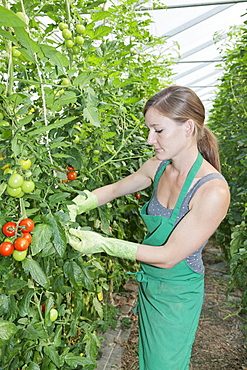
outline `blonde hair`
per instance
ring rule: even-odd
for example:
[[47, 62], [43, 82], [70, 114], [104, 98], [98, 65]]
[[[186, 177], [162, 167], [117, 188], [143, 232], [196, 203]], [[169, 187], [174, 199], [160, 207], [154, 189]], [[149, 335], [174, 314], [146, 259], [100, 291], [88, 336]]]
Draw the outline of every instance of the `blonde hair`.
[[144, 107], [144, 116], [149, 108], [153, 107], [161, 114], [173, 120], [178, 123], [182, 124], [189, 119], [193, 120], [195, 124], [195, 135], [197, 142], [198, 149], [204, 158], [220, 172], [220, 164], [217, 140], [215, 136], [204, 123], [205, 117], [205, 109], [203, 104], [195, 92], [186, 87], [178, 86], [174, 85], [163, 89], [157, 93], [147, 101]]

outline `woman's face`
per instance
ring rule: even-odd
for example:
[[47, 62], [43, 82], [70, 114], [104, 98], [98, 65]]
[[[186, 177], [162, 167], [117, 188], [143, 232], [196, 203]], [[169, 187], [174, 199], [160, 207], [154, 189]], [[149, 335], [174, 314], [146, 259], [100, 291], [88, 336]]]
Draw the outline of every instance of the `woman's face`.
[[153, 145], [156, 155], [157, 159], [162, 160], [167, 160], [173, 158], [184, 148], [186, 137], [184, 124], [180, 125], [173, 120], [167, 117], [160, 114], [156, 109], [151, 107], [148, 110], [145, 115], [145, 121], [147, 126], [149, 130], [149, 133], [147, 141], [149, 145]]

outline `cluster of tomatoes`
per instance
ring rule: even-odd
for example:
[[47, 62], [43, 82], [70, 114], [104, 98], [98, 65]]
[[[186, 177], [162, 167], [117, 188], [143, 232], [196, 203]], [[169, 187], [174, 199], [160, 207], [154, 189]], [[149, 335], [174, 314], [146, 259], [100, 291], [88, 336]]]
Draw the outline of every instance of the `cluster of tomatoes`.
[[27, 254], [27, 250], [32, 241], [32, 237], [31, 233], [34, 228], [34, 224], [33, 220], [29, 218], [26, 218], [21, 220], [18, 224], [11, 221], [4, 224], [2, 228], [2, 232], [7, 238], [0, 245], [0, 254], [3, 256], [8, 256], [12, 255], [16, 261], [20, 261], [24, 260]]
[[4, 172], [5, 173], [10, 173], [11, 175], [8, 181], [7, 188], [7, 193], [12, 197], [19, 198], [23, 197], [25, 193], [30, 193], [35, 189], [35, 185], [34, 183], [30, 178], [31, 174], [32, 176], [32, 171], [28, 171], [31, 166], [32, 163], [30, 159], [21, 159], [19, 163], [23, 173], [24, 173], [24, 176], [16, 172], [13, 172], [10, 168], [6, 168]]
[[67, 169], [67, 178], [60, 181], [64, 182], [68, 182], [68, 180], [72, 181], [76, 179], [77, 178], [77, 174], [73, 166], [68, 166]]
[[85, 32], [85, 26], [82, 24], [76, 24], [75, 28], [76, 34], [75, 36], [73, 35], [71, 30], [69, 28], [68, 24], [62, 22], [60, 23], [59, 24], [59, 28], [62, 32], [62, 35], [65, 41], [65, 45], [68, 49], [72, 50], [74, 54], [78, 54], [80, 52], [80, 48], [83, 43], [84, 43], [84, 39], [81, 35]]

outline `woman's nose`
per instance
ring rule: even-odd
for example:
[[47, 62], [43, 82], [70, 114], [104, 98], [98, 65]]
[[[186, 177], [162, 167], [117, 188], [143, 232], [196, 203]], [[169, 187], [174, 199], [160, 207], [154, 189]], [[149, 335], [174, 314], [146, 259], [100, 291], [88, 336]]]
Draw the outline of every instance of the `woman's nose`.
[[147, 143], [150, 145], [154, 145], [157, 141], [155, 135], [155, 133], [153, 132], [149, 132], [148, 138], [147, 139]]

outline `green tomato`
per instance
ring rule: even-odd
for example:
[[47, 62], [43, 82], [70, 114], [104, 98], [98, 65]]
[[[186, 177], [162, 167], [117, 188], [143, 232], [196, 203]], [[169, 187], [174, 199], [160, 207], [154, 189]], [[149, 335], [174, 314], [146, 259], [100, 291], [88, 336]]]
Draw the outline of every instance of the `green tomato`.
[[30, 193], [34, 190], [35, 186], [34, 182], [32, 180], [28, 181], [24, 180], [24, 181], [21, 187], [23, 192], [26, 193]]
[[10, 126], [10, 123], [5, 120], [4, 120], [0, 122], [0, 127], [6, 127]]
[[0, 120], [3, 120], [4, 116], [2, 112], [0, 112]]
[[23, 251], [14, 250], [13, 255], [12, 253], [13, 258], [17, 261], [21, 261], [25, 259], [27, 254], [27, 249]]
[[81, 24], [77, 24], [76, 27], [76, 32], [79, 34], [83, 34], [85, 31], [85, 26]]
[[80, 50], [81, 49], [77, 46], [73, 46], [73, 53], [75, 54], [79, 54]]
[[95, 150], [92, 152], [96, 155], [100, 154], [100, 151], [99, 150]]
[[84, 43], [84, 38], [81, 36], [76, 36], [75, 41], [76, 44], [81, 45]]
[[22, 176], [16, 173], [15, 173], [11, 175], [8, 182], [9, 187], [14, 188], [18, 188], [22, 186], [24, 180]]
[[20, 57], [21, 56], [21, 52], [17, 49], [16, 48], [12, 48], [12, 53], [13, 57]]
[[61, 82], [61, 85], [70, 85], [70, 79], [68, 78], [63, 78]]
[[58, 317], [58, 311], [56, 309], [52, 308], [50, 311], [50, 319], [53, 323]]
[[72, 38], [72, 32], [70, 30], [66, 29], [65, 28], [62, 32], [62, 35], [65, 40], [68, 40]]
[[67, 26], [69, 25], [63, 22], [60, 22], [59, 24], [59, 28], [62, 32], [64, 29], [68, 29], [69, 26]]
[[21, 169], [27, 170], [31, 167], [32, 163], [30, 159], [25, 159], [27, 160], [21, 159], [19, 163], [21, 164], [19, 165], [23, 168]]
[[22, 193], [22, 189], [21, 187], [13, 188], [9, 186], [7, 186], [7, 193], [12, 197], [20, 197], [18, 196]]
[[66, 39], [65, 44], [67, 48], [72, 48], [74, 46], [74, 42], [71, 40], [67, 40]]
[[8, 167], [8, 169], [7, 167], [4, 171], [4, 174], [8, 174], [13, 173], [13, 170], [12, 169]]
[[23, 12], [17, 12], [16, 14], [22, 21], [28, 25], [29, 21], [29, 19], [26, 15], [25, 16]]

